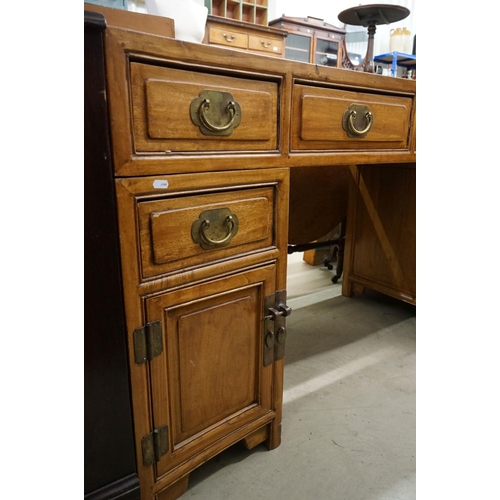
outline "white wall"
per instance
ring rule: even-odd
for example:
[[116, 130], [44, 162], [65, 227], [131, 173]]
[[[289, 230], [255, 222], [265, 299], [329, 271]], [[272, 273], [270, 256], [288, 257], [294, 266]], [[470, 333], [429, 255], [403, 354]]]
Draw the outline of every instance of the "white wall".
[[146, 13], [148, 13], [147, 8], [145, 4], [145, 0], [128, 0], [127, 5], [127, 10], [135, 12]]
[[[357, 31], [364, 28], [350, 26], [344, 26], [338, 19], [338, 14], [342, 11], [357, 5], [365, 5], [377, 2], [371, 1], [339, 0], [335, 1], [315, 0], [274, 0], [270, 3], [269, 20], [281, 17], [284, 14], [291, 17], [305, 17], [309, 16], [323, 19], [324, 21], [349, 31]], [[412, 35], [416, 35], [416, 0], [384, 0], [383, 4], [389, 4], [402, 5], [410, 10], [410, 15], [405, 19], [399, 22], [388, 25], [382, 25], [378, 26], [375, 36], [374, 55], [382, 54], [389, 52], [390, 30], [399, 27], [405, 27], [409, 29]]]

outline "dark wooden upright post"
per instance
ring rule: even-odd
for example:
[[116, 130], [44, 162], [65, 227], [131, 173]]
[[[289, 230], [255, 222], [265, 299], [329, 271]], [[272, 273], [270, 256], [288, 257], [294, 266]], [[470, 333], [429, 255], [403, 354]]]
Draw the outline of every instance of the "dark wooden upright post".
[[84, 353], [85, 357], [84, 392], [85, 415], [84, 454], [84, 492], [86, 500], [139, 500], [140, 494], [135, 458], [123, 301], [122, 296], [118, 233], [116, 220], [114, 188], [105, 93], [104, 39], [105, 21], [102, 14], [85, 11], [84, 77], [84, 134], [84, 185], [85, 193], [84, 220], [85, 307], [84, 312], [85, 330]]

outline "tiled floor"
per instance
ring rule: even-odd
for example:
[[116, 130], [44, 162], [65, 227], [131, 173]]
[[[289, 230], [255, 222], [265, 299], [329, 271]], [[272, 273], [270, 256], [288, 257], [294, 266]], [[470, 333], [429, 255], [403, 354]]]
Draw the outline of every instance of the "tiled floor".
[[415, 347], [416, 307], [367, 290], [363, 296], [349, 299], [341, 295], [341, 280], [337, 285], [331, 282], [332, 272], [322, 266], [312, 267], [302, 261], [302, 254], [292, 254], [289, 258], [288, 301], [294, 312], [287, 319], [287, 336], [282, 437], [282, 445], [270, 452], [262, 444], [250, 451], [239, 445], [235, 445], [191, 473], [189, 487], [182, 499], [225, 500], [260, 500], [267, 498], [278, 500], [411, 500], [416, 498], [415, 447]]

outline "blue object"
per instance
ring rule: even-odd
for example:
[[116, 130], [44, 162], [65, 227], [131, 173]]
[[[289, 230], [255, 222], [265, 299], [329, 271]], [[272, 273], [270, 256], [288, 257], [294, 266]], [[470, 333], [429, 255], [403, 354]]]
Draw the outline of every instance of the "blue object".
[[391, 64], [391, 75], [396, 77], [397, 71], [397, 67], [400, 66], [405, 67], [409, 69], [416, 69], [416, 56], [399, 52], [390, 52], [390, 53], [379, 55], [374, 57], [374, 62], [384, 63]]

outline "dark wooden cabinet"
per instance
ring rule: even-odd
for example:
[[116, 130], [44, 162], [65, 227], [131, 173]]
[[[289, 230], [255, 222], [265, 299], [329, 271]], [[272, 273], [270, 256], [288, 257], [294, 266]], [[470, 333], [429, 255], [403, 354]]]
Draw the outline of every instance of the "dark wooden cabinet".
[[280, 18], [269, 22], [269, 26], [286, 30], [288, 34], [286, 41], [285, 58], [297, 61], [335, 67], [342, 67], [342, 63], [344, 47], [345, 30], [325, 22], [321, 19], [312, 17], [300, 18], [283, 16]]
[[84, 462], [85, 470], [84, 491], [86, 500], [136, 500], [140, 498], [138, 477], [136, 469], [126, 340], [124, 333], [124, 313], [114, 188], [105, 94], [105, 74], [103, 48], [104, 17], [98, 13], [85, 12], [84, 62], [85, 76], [84, 92], [85, 108], [84, 180], [85, 198], [84, 216], [85, 302], [85, 373], [84, 382], [85, 424], [84, 435], [85, 453]]

